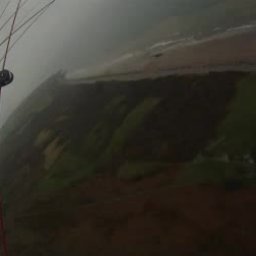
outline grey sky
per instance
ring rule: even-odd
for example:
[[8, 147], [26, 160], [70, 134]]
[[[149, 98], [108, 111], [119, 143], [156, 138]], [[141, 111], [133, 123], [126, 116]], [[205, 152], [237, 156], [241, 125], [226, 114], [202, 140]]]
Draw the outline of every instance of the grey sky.
[[[256, 5], [254, 0], [240, 0], [235, 2], [246, 3], [242, 9], [237, 3], [237, 8], [233, 8], [232, 1], [212, 0], [56, 0], [56, 2], [40, 19], [37, 23], [25, 36], [11, 52], [7, 62], [7, 67], [15, 74], [15, 80], [13, 84], [3, 90], [1, 106], [1, 119], [2, 123], [6, 118], [29, 93], [33, 90], [45, 79], [60, 69], [73, 70], [91, 66], [105, 60], [112, 53], [116, 51], [131, 40], [140, 36], [144, 32], [162, 20], [170, 16], [176, 17], [180, 15], [181, 19], [180, 23], [175, 24], [175, 28], [191, 33], [197, 29], [202, 30], [213, 29], [221, 23], [222, 25], [228, 16], [232, 22], [234, 16], [243, 18], [248, 17], [248, 20], [255, 17], [254, 12], [248, 16], [248, 4], [250, 2], [252, 6]], [[27, 7], [20, 15], [18, 19], [22, 19], [27, 10], [39, 2], [45, 3], [51, 0], [29, 0]], [[13, 10], [18, 0], [11, 0]], [[5, 30], [0, 33], [0, 38], [9, 31]], [[190, 19], [198, 15], [201, 17], [201, 20]], [[1, 7], [8, 0], [0, 0]], [[184, 26], [183, 17], [187, 19], [187, 26]], [[206, 12], [207, 8], [212, 11]], [[250, 8], [250, 10], [255, 10], [255, 8]]]
[[[129, 0], [125, 2], [118, 0], [56, 0], [56, 3], [40, 19], [37, 23], [16, 46], [11, 52], [8, 58], [7, 67], [15, 73], [15, 80], [13, 84], [3, 90], [1, 106], [1, 118], [2, 122], [30, 92], [38, 86], [41, 81], [59, 69], [65, 69], [72, 70], [96, 63], [113, 51], [121, 44], [141, 31], [150, 25], [149, 18], [152, 16], [158, 16], [159, 9], [157, 7], [158, 1], [154, 0]], [[44, 3], [50, 0], [30, 0], [26, 6], [28, 9], [33, 7], [38, 1]], [[12, 0], [13, 5], [10, 9], [14, 10], [17, 0]], [[20, 13], [19, 19], [21, 19], [26, 12], [26, 10]], [[2, 6], [8, 0], [1, 0]], [[9, 32], [5, 31], [1, 33], [5, 35]], [[164, 3], [169, 1], [161, 0], [160, 2]], [[163, 10], [167, 8], [159, 8]]]
[[[72, 55], [72, 48], [75, 53], [82, 48], [77, 49], [77, 44], [73, 41], [79, 40], [79, 34], [86, 21], [104, 0], [56, 0], [56, 2], [40, 19], [36, 24], [25, 36], [10, 53], [7, 62], [7, 68], [13, 71], [15, 75], [15, 80], [12, 85], [3, 89], [1, 107], [1, 120], [4, 120], [29, 93], [44, 79], [56, 71], [62, 68], [70, 68], [71, 65], [75, 65], [73, 57], [73, 63], [68, 63], [68, 55]], [[29, 8], [33, 6], [37, 0], [30, 0], [27, 5]], [[21, 12], [19, 18], [23, 18], [24, 12]], [[3, 31], [3, 35], [7, 35], [7, 31]], [[40, 2], [46, 3], [48, 0], [44, 0]], [[9, 9], [14, 9], [12, 5]], [[17, 0], [11, 0], [15, 3]], [[70, 53], [63, 57], [68, 52]], [[72, 46], [74, 42], [74, 47]]]

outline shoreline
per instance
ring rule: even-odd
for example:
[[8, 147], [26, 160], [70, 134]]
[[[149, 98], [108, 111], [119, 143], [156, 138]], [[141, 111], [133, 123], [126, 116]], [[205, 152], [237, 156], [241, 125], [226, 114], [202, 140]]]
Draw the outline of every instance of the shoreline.
[[147, 78], [154, 78], [172, 75], [197, 74], [213, 72], [233, 71], [252, 72], [256, 71], [256, 29], [251, 28], [245, 31], [230, 31], [217, 35], [192, 43], [179, 46], [174, 48], [172, 47], [163, 48], [156, 53], [145, 52], [131, 57], [123, 61], [107, 67], [106, 65], [98, 68], [94, 68], [92, 72], [88, 71], [83, 74], [83, 72], [78, 73], [77, 77], [69, 74], [66, 78], [69, 83], [91, 82], [117, 80], [120, 81], [139, 80]]
[[195, 74], [197, 75], [210, 73], [231, 72], [246, 72], [250, 73], [252, 72], [256, 72], [256, 64], [247, 64], [242, 65], [238, 64], [239, 65], [213, 65], [198, 67], [189, 67], [177, 68], [168, 70], [159, 70], [155, 72], [147, 73], [148, 72], [135, 71], [120, 73], [95, 76], [89, 76], [83, 79], [70, 79], [66, 81], [66, 83], [72, 85], [86, 83], [96, 83], [100, 82], [119, 81], [135, 81], [149, 79], [155, 79], [163, 77], [174, 76], [192, 75]]

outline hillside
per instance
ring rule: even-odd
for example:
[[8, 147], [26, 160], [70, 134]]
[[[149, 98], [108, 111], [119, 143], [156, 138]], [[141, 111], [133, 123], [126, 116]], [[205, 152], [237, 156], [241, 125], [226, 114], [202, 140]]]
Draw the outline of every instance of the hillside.
[[27, 256], [38, 255], [128, 255], [253, 255], [256, 251], [254, 240], [255, 232], [256, 174], [255, 170], [256, 150], [255, 123], [256, 75], [242, 72], [222, 72], [199, 75], [172, 76], [161, 78], [122, 82], [114, 81], [71, 85], [65, 82], [61, 73], [49, 79], [32, 94], [9, 119], [2, 131], [0, 162], [0, 183], [5, 202], [7, 233], [11, 255]]

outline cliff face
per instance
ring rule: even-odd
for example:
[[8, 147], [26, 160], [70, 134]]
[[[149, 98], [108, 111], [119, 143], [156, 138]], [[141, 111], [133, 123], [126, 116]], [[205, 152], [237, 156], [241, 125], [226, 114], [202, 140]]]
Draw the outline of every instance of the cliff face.
[[[242, 234], [233, 232], [233, 224], [237, 225], [237, 230], [253, 225], [252, 212], [244, 212], [243, 218], [239, 213], [239, 203], [244, 202], [244, 209], [250, 208], [256, 199], [254, 190], [255, 170], [255, 152], [256, 138], [254, 134], [256, 121], [254, 106], [256, 78], [254, 74], [226, 72], [201, 75], [176, 76], [132, 82], [104, 82], [91, 84], [67, 85], [60, 74], [48, 80], [31, 95], [11, 117], [2, 130], [0, 163], [1, 175], [1, 187], [5, 200], [7, 234], [12, 255], [166, 255], [186, 255], [224, 251], [226, 255], [234, 255], [234, 247], [238, 253], [241, 248], [252, 249], [254, 243], [249, 239], [254, 231], [250, 228], [246, 237], [248, 246], [244, 246], [245, 240]], [[225, 217], [229, 213], [234, 215], [230, 225]], [[224, 204], [224, 198], [229, 199]]]

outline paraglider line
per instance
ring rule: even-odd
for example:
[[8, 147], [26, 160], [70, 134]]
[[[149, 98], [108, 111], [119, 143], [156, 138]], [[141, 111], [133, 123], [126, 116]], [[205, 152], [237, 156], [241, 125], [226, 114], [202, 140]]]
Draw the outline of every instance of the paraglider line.
[[13, 20], [10, 32], [8, 39], [6, 50], [3, 63], [2, 70], [6, 69], [5, 68], [5, 66], [6, 62], [9, 49], [11, 39], [13, 32], [16, 19], [20, 8], [21, 0], [18, 0], [18, 2], [15, 14]]

